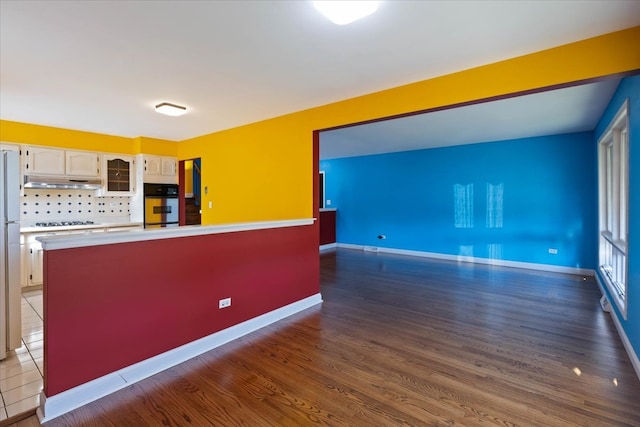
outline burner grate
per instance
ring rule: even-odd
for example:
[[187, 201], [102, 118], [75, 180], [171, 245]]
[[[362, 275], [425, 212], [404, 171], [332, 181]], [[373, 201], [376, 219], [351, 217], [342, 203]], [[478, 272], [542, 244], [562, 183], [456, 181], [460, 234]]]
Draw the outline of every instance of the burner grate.
[[95, 223], [92, 221], [48, 221], [46, 222], [37, 222], [36, 221], [35, 226], [40, 227], [46, 227], [67, 226], [90, 225], [92, 225]]

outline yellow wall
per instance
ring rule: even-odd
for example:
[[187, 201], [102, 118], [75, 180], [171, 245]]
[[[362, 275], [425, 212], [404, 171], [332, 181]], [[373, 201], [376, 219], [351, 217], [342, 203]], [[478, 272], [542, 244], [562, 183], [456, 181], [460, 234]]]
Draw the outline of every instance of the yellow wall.
[[58, 147], [92, 151], [109, 152], [127, 154], [136, 154], [133, 150], [132, 140], [129, 138], [86, 132], [10, 121], [0, 120], [0, 139], [4, 142], [10, 142], [23, 144]]
[[193, 160], [184, 160], [184, 192], [189, 194], [194, 192], [193, 185]]
[[[313, 217], [313, 170], [312, 131], [316, 130], [410, 112], [451, 105], [640, 69], [640, 26], [634, 28], [589, 39], [528, 55], [403, 86], [195, 138], [178, 143], [143, 137], [125, 138], [0, 120], [0, 141], [130, 154], [144, 153], [164, 155], [177, 155], [181, 159], [202, 158], [202, 187], [209, 190], [203, 197], [203, 224]], [[208, 202], [212, 202], [212, 209], [207, 208]]]
[[177, 142], [158, 139], [145, 137], [138, 137], [133, 139], [134, 152], [137, 154], [141, 153], [176, 157], [178, 152], [178, 144]]
[[[323, 106], [181, 142], [178, 148], [180, 158], [202, 157], [203, 187], [209, 187], [209, 193], [203, 196], [203, 224], [258, 220], [312, 217], [313, 190], [312, 131], [352, 123], [509, 94], [640, 69], [640, 27], [597, 37], [536, 53]], [[214, 206], [211, 210], [206, 208], [210, 200]]]
[[[312, 187], [311, 174], [313, 163], [311, 137], [311, 127], [300, 122], [293, 116], [286, 116], [180, 142], [179, 147], [179, 158], [185, 159], [201, 157], [202, 164], [203, 213], [206, 219], [203, 224], [285, 219], [311, 217], [311, 201]], [[213, 209], [206, 208], [210, 200]], [[208, 186], [208, 193], [204, 194], [204, 188]]]
[[130, 138], [73, 130], [17, 122], [4, 120], [0, 120], [0, 141], [23, 144], [56, 147], [92, 151], [125, 154], [137, 154], [141, 153], [158, 155], [177, 156], [177, 142], [144, 137]]

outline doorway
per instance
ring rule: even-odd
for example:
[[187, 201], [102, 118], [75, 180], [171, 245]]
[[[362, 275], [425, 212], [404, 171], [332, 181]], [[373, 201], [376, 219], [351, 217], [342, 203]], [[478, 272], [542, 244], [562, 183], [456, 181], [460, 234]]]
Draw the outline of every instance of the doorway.
[[201, 185], [202, 167], [201, 158], [194, 158], [180, 161], [179, 166], [180, 209], [180, 225], [201, 225], [201, 206], [202, 200]]

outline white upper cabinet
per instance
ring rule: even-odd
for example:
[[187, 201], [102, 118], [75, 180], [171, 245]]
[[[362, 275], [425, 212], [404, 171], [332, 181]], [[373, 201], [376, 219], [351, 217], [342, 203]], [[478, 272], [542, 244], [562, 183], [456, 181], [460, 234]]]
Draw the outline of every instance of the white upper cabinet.
[[25, 158], [24, 171], [24, 175], [65, 175], [65, 151], [61, 149], [28, 146], [24, 148], [24, 160]]
[[94, 178], [99, 176], [99, 154], [92, 152], [78, 151], [44, 147], [30, 146], [24, 146], [24, 168], [23, 170], [25, 175], [52, 175], [82, 177], [90, 177]]
[[161, 160], [162, 165], [161, 170], [161, 175], [166, 176], [177, 177], [177, 159], [172, 157], [162, 157]]
[[135, 194], [136, 168], [134, 157], [129, 155], [109, 154], [102, 155], [103, 164], [102, 168], [103, 172], [103, 187], [99, 194], [101, 196], [131, 196]]
[[143, 183], [178, 184], [177, 169], [177, 160], [175, 157], [141, 154], [143, 155], [139, 155], [139, 160], [142, 164], [143, 170]]
[[144, 176], [151, 176], [162, 175], [162, 157], [159, 156], [143, 155], [144, 165]]
[[98, 154], [90, 152], [72, 151], [66, 150], [66, 175], [71, 176], [98, 177], [100, 172], [99, 167], [99, 158]]

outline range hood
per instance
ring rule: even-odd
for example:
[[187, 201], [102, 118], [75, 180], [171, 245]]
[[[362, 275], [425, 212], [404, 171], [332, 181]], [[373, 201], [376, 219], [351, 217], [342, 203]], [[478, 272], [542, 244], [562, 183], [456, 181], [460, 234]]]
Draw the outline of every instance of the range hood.
[[89, 190], [96, 190], [101, 188], [102, 184], [101, 180], [97, 178], [89, 178], [85, 179], [60, 176], [48, 176], [26, 175], [24, 177], [24, 188], [41, 189], [66, 189]]

